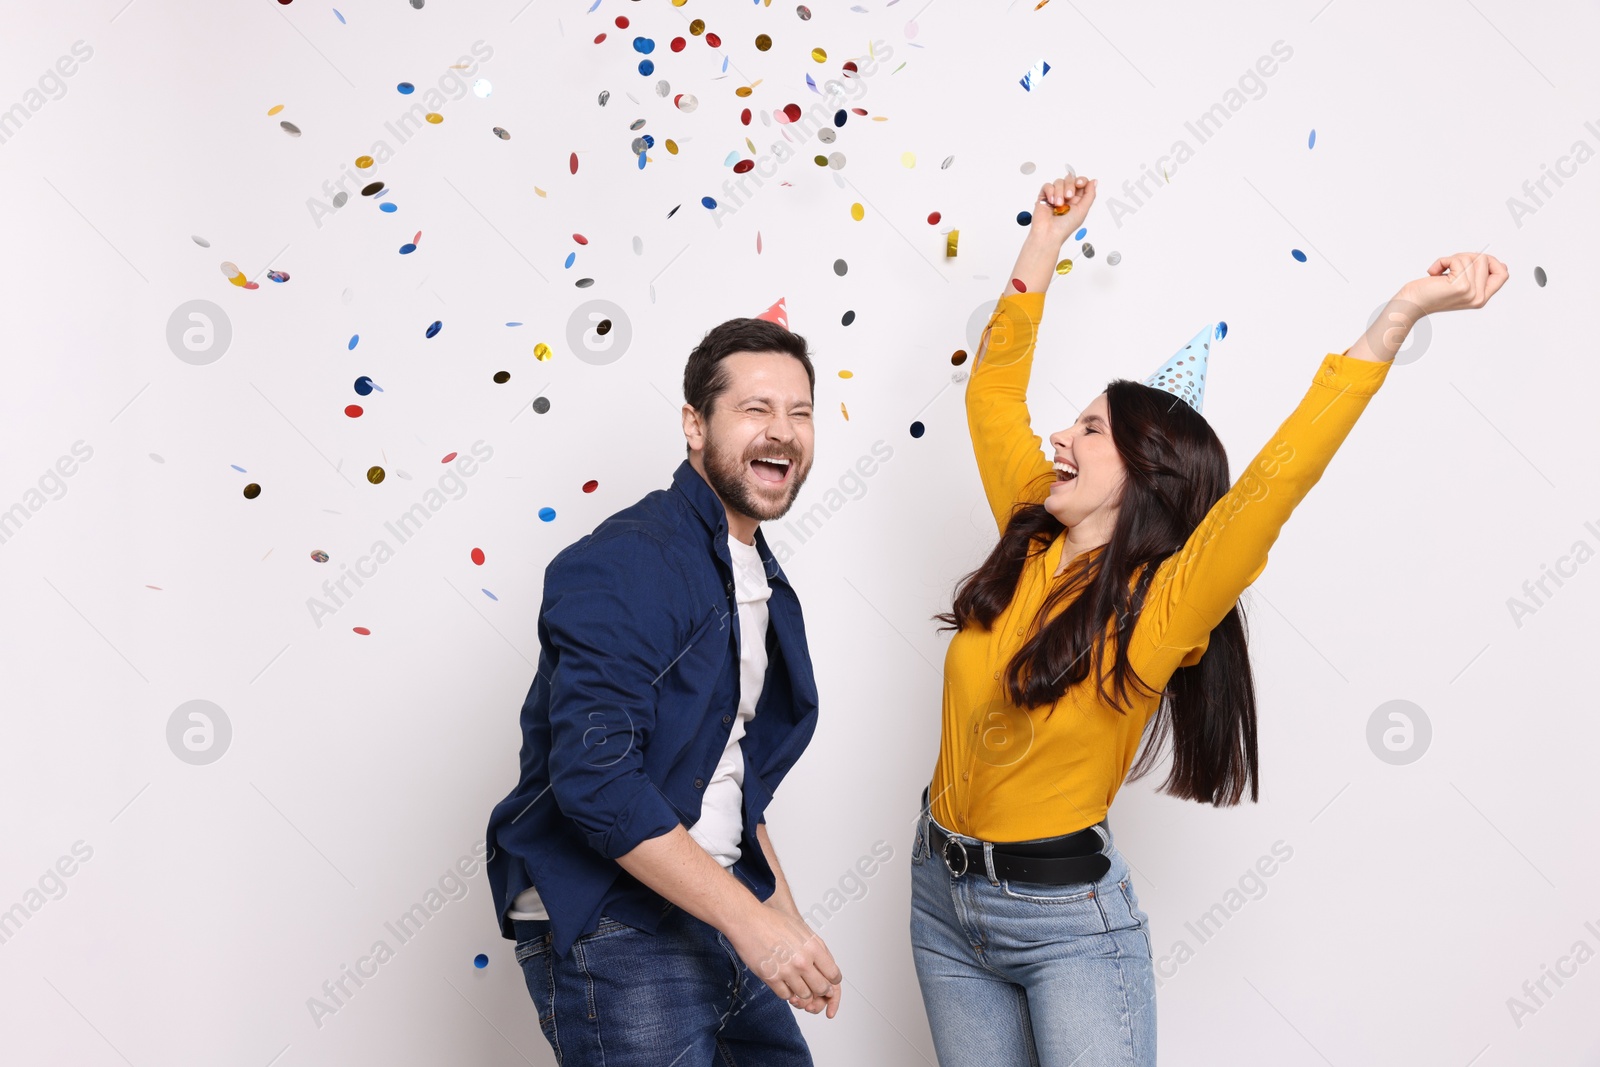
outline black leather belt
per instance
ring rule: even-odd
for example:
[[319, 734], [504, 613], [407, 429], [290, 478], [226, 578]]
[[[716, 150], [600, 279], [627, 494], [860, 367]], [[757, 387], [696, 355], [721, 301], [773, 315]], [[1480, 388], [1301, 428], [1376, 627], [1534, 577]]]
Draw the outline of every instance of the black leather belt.
[[[1097, 829], [1105, 830], [1106, 824], [1104, 820], [1099, 824], [1065, 836], [1038, 842], [992, 844], [994, 873], [1000, 879], [1055, 885], [1098, 882], [1110, 870], [1111, 860], [1102, 850], [1105, 843]], [[966, 842], [948, 835], [931, 817], [927, 817], [930, 855], [941, 857], [953, 876], [960, 877], [970, 869], [987, 876], [984, 858], [984, 845]]]

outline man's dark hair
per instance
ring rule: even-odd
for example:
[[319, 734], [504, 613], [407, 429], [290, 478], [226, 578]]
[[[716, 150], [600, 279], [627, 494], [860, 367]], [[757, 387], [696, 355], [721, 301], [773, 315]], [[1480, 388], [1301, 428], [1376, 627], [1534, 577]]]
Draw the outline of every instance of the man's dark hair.
[[797, 358], [805, 369], [813, 399], [815, 386], [815, 373], [804, 337], [768, 320], [753, 318], [737, 318], [726, 321], [710, 330], [690, 354], [684, 372], [683, 389], [685, 401], [705, 418], [709, 418], [711, 405], [728, 387], [728, 375], [721, 362], [728, 356], [743, 352], [781, 352]]

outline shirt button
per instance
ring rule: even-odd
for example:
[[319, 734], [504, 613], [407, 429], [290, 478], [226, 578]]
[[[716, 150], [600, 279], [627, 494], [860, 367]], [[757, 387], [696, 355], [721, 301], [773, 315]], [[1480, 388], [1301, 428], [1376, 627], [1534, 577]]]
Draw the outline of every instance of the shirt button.
[[998, 680], [1001, 676], [1000, 672], [996, 671], [994, 674], [994, 679]]
[[700, 778], [696, 778], [694, 781], [694, 787], [697, 789], [703, 788], [704, 784], [704, 780]]
[[962, 780], [964, 781], [969, 780], [970, 776], [970, 772], [962, 772]]
[[1018, 636], [1019, 636], [1023, 635], [1024, 631], [1023, 629], [1019, 628], [1016, 632]]
[[731, 717], [725, 714], [722, 718], [722, 722], [725, 724], [731, 722]]

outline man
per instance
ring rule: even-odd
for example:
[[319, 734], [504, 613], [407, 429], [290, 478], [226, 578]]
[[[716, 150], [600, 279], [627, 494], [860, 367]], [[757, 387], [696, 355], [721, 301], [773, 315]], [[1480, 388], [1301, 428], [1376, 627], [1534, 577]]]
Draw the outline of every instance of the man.
[[745, 1063], [783, 1066], [812, 1064], [790, 1005], [835, 1016], [843, 977], [825, 945], [801, 918], [768, 837], [763, 810], [814, 732], [817, 698], [798, 601], [758, 527], [787, 513], [812, 465], [814, 374], [804, 339], [767, 318], [729, 320], [707, 333], [685, 365], [682, 422], [688, 450], [668, 489], [653, 491], [556, 555], [547, 568], [538, 628], [539, 667], [521, 712], [521, 780], [490, 817], [488, 874], [503, 936], [512, 938], [546, 1037], [564, 1066]]

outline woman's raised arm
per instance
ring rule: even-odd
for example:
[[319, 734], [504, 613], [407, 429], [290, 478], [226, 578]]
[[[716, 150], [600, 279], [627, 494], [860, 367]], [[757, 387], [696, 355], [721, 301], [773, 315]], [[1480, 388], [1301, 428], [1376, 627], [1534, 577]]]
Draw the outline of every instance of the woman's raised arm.
[[[1071, 176], [1044, 185], [1035, 204], [1030, 228], [1007, 285], [981, 337], [966, 392], [969, 429], [985, 493], [999, 529], [1004, 530], [1015, 503], [1040, 501], [1052, 466], [1043, 454], [1041, 438], [1032, 431], [1026, 398], [1035, 340], [1043, 309], [1044, 296], [1065, 240], [1079, 227], [1095, 197], [1095, 181]], [[1060, 215], [1053, 213], [1058, 206], [1067, 209]]]
[[1148, 683], [1164, 682], [1176, 668], [1198, 662], [1213, 630], [1265, 568], [1268, 552], [1292, 512], [1319, 479], [1364, 408], [1386, 378], [1394, 357], [1417, 320], [1434, 311], [1481, 307], [1506, 280], [1506, 268], [1492, 257], [1463, 254], [1436, 260], [1426, 277], [1405, 285], [1370, 328], [1343, 353], [1326, 355], [1304, 398], [1178, 551], [1160, 564], [1150, 586], [1128, 649], [1135, 668]]

